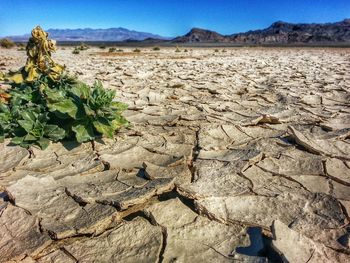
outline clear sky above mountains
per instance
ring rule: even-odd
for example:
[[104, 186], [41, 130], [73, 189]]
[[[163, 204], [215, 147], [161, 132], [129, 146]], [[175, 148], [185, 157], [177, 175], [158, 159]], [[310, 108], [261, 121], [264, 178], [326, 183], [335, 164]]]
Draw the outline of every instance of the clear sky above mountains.
[[204, 0], [200, 1], [188, 0], [105, 0], [62, 0], [58, 1], [40, 0], [0, 0], [0, 36], [13, 35], [28, 33], [36, 25], [41, 25], [44, 29], [55, 28], [83, 28], [87, 27], [96, 28], [123, 27], [134, 30], [154, 33], [165, 36], [172, 36], [183, 35], [193, 27], [199, 27], [217, 31], [223, 34], [230, 34], [255, 29], [265, 28], [277, 20], [282, 20], [287, 22], [318, 23], [339, 21], [345, 18], [350, 18], [350, 0], [287, 0], [283, 1], [251, 0], [236, 1], [232, 0]]

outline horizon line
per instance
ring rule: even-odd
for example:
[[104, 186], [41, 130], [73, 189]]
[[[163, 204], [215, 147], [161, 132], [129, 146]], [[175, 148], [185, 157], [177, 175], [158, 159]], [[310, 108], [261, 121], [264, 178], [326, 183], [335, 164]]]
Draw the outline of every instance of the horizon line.
[[[121, 29], [124, 29], [133, 32], [144, 33], [151, 34], [159, 36], [163, 38], [174, 38], [185, 35], [194, 29], [199, 29], [214, 32], [224, 36], [228, 36], [230, 35], [244, 33], [257, 30], [265, 29], [269, 27], [261, 28], [249, 29], [245, 31], [231, 33], [229, 34], [223, 34], [217, 31], [212, 29], [194, 26], [188, 29], [183, 35], [173, 36], [164, 36], [157, 33], [143, 31], [139, 31], [134, 29], [129, 29], [125, 27], [120, 26], [116, 27], [114, 26], [110, 26], [112, 27], [100, 28], [87, 27], [69, 28], [50, 28], [46, 29], [46, 31], [53, 30], [84, 30], [88, 29], [95, 30]], [[277, 20], [274, 22], [269, 25], [271, 26], [276, 23], [298, 24], [304, 24], [309, 25], [318, 24], [323, 25], [335, 23], [342, 22], [349, 20], [350, 20], [350, 18], [343, 18], [345, 19], [335, 21], [333, 22], [312, 22], [308, 23], [296, 22], [290, 22], [283, 20]], [[16, 37], [30, 35], [30, 31], [29, 33], [20, 34], [16, 35], [0, 35], [0, 37], [4, 38], [9, 37]]]

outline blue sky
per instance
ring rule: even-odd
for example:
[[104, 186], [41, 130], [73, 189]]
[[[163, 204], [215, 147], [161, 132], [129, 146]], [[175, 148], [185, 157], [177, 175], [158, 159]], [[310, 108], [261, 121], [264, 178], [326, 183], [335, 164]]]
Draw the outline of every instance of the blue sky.
[[105, 1], [91, 0], [58, 0], [54, 1], [46, 0], [0, 0], [0, 36], [14, 35], [28, 33], [36, 25], [41, 25], [44, 29], [55, 28], [83, 28], [87, 27], [96, 28], [123, 27], [134, 30], [154, 33], [166, 36], [175, 36], [184, 34], [193, 27], [199, 27], [213, 30], [224, 34], [228, 34], [263, 28], [278, 20], [290, 22], [332, 22], [339, 21], [345, 18], [350, 18], [350, 0], [275, 0], [271, 1], [263, 0], [244, 0], [240, 1], [230, 0], [204, 0], [200, 1], [188, 0], [109, 0]]

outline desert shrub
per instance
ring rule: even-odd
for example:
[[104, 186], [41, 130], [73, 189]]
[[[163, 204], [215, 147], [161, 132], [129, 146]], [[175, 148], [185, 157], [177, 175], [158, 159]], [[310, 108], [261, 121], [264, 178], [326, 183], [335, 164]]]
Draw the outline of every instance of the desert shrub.
[[181, 52], [180, 48], [177, 46], [176, 47], [175, 53], [176, 52]]
[[156, 46], [157, 47], [153, 47], [153, 51], [160, 51], [160, 47]]
[[214, 50], [215, 54], [216, 53], [220, 51], [217, 49]]
[[184, 52], [188, 52], [187, 48], [186, 50], [185, 48]]
[[16, 50], [19, 51], [25, 51], [27, 50], [23, 47], [20, 47]]
[[142, 52], [141, 51], [141, 50], [137, 48], [133, 50], [133, 52], [138, 53]]
[[110, 47], [112, 48], [109, 48], [108, 52], [111, 53], [115, 52], [116, 50], [116, 48], [114, 47]]
[[0, 40], [0, 46], [4, 48], [11, 48], [15, 46], [15, 44], [11, 39], [7, 38], [4, 38]]
[[78, 50], [83, 51], [89, 49], [89, 46], [84, 43], [81, 43], [80, 46], [77, 47]]
[[79, 48], [75, 48], [72, 52], [74, 54], [80, 54], [80, 52]]
[[121, 49], [117, 49], [116, 52], [123, 52], [125, 51]]
[[222, 53], [226, 53], [227, 52], [224, 48], [222, 51]]
[[7, 138], [11, 138], [11, 143], [27, 148], [34, 145], [44, 149], [49, 145], [50, 141], [59, 141], [64, 139], [75, 140], [80, 143], [93, 140], [102, 136], [112, 138], [117, 130], [121, 127], [127, 125], [127, 120], [120, 115], [126, 108], [125, 104], [115, 101], [116, 91], [103, 88], [100, 81], [90, 86], [66, 74], [65, 67], [54, 62], [51, 57], [51, 52], [55, 51], [54, 44], [48, 39], [46, 34], [39, 26], [32, 30], [32, 36], [29, 40], [27, 47], [29, 55], [32, 51], [38, 52], [38, 56], [28, 56], [26, 65], [18, 71], [7, 74], [0, 73], [0, 80], [5, 81], [9, 86], [7, 90], [0, 89], [0, 142]]
[[104, 45], [99, 46], [100, 49], [106, 49], [106, 46]]

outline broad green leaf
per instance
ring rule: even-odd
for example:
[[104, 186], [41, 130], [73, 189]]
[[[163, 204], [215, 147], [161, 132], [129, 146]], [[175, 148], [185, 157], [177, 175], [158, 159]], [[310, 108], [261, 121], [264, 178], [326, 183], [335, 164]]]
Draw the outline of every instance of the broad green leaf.
[[102, 118], [98, 118], [98, 120], [94, 121], [93, 120], [93, 124], [97, 131], [109, 138], [113, 138], [114, 133], [114, 129], [112, 125], [106, 119]]
[[40, 138], [37, 142], [37, 143], [40, 147], [43, 151], [44, 150], [49, 146], [50, 142], [50, 140], [46, 138], [42, 138], [44, 137]]
[[37, 118], [37, 114], [35, 112], [31, 111], [24, 111], [20, 113], [22, 114], [21, 115], [23, 119], [27, 121], [32, 122], [34, 123]]
[[91, 124], [88, 124], [78, 123], [72, 126], [72, 130], [75, 132], [77, 141], [80, 143], [94, 139], [94, 135], [93, 130]]
[[11, 143], [16, 144], [17, 144], [17, 145], [22, 143], [24, 139], [24, 137], [14, 137], [11, 139]]
[[37, 137], [36, 137], [31, 134], [28, 134], [24, 137], [24, 141], [35, 141], [39, 138]]
[[82, 99], [86, 99], [89, 98], [90, 94], [90, 87], [84, 83], [81, 82], [77, 84], [73, 86], [73, 87], [70, 91], [74, 94]]
[[66, 133], [65, 134], [65, 130], [61, 128], [56, 125], [46, 125], [44, 128], [44, 135], [48, 137], [54, 141], [57, 141], [64, 138]]
[[125, 118], [121, 117], [115, 119], [110, 123], [112, 123], [113, 129], [116, 130], [124, 126], [128, 126], [129, 123], [128, 122]]
[[53, 103], [48, 103], [48, 108], [49, 106], [50, 111], [57, 111], [61, 113], [65, 113], [75, 119], [78, 109], [74, 102], [68, 99], [66, 99], [59, 102]]
[[35, 123], [29, 120], [18, 120], [18, 124], [27, 132], [30, 133], [32, 131], [34, 124]]
[[51, 89], [47, 87], [45, 87], [45, 93], [47, 97], [50, 101], [57, 102], [58, 102], [65, 99], [64, 92], [56, 89]]

